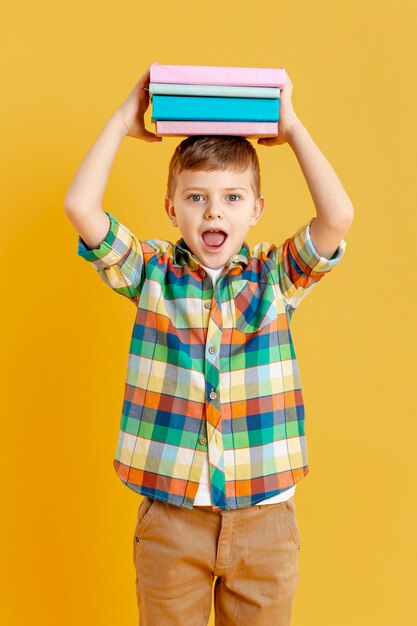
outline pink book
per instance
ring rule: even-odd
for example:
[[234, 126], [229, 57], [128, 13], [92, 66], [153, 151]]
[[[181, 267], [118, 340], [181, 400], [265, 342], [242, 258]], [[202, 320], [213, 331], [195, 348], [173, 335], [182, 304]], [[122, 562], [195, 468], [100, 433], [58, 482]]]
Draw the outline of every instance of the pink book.
[[202, 135], [237, 135], [256, 138], [263, 137], [270, 137], [278, 135], [278, 122], [250, 122], [202, 121], [156, 121], [156, 134], [159, 136], [179, 136]]
[[172, 83], [206, 85], [219, 85], [273, 87], [283, 88], [285, 84], [285, 69], [281, 68], [259, 68], [212, 66], [168, 65], [164, 65], [153, 62], [150, 67], [150, 82], [161, 83]]

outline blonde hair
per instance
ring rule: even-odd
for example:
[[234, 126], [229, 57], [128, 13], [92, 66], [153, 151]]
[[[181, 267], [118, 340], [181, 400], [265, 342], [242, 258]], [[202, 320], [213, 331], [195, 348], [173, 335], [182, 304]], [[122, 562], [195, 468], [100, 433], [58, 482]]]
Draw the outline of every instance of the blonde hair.
[[255, 149], [247, 139], [241, 136], [194, 136], [186, 138], [178, 144], [169, 164], [169, 169], [167, 187], [167, 195], [172, 199], [176, 190], [177, 177], [181, 171], [187, 169], [209, 171], [229, 169], [238, 172], [251, 168], [252, 172], [252, 187], [256, 198], [260, 197], [261, 191], [260, 170], [258, 157]]

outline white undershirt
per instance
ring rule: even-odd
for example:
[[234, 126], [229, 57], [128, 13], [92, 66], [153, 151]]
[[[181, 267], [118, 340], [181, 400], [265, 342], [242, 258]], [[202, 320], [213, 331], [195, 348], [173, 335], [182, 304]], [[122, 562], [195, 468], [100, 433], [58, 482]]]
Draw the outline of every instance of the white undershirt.
[[[193, 505], [212, 505], [210, 473], [209, 470], [208, 453], [205, 457], [200, 482], [195, 500]], [[271, 504], [277, 502], [281, 502], [286, 500], [293, 496], [295, 492], [296, 486], [294, 486], [277, 495], [257, 503], [258, 505]], [[202, 266], [212, 278], [214, 288], [216, 282], [224, 267], [214, 269], [203, 265]]]

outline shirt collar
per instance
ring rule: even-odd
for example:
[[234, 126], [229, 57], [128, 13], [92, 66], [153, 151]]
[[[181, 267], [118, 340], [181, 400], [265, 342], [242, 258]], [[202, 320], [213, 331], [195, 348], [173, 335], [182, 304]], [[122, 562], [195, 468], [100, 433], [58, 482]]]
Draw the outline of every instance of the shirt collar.
[[[198, 269], [199, 264], [183, 238], [181, 238], [174, 244], [173, 261], [175, 267], [182, 267], [185, 263], [193, 270]], [[226, 267], [234, 265], [240, 265], [242, 269], [248, 264], [251, 258], [250, 248], [247, 242], [243, 242], [242, 246], [239, 252], [228, 259], [226, 263]]]

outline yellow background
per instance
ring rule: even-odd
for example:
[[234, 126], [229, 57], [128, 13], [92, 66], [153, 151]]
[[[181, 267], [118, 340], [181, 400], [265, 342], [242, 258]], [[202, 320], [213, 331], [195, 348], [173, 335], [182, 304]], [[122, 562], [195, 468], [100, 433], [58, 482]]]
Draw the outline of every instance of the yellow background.
[[[114, 294], [76, 253], [77, 234], [63, 212], [64, 195], [84, 155], [150, 63], [272, 67], [286, 67], [294, 85], [293, 102], [298, 115], [337, 172], [354, 205], [356, 218], [347, 236], [346, 256], [296, 312], [292, 326], [304, 392], [310, 473], [298, 486], [295, 495], [301, 540], [300, 579], [294, 603], [293, 626], [407, 626], [415, 620], [416, 506], [415, 260], [416, 256], [416, 2], [409, 0], [386, 3], [377, 0], [272, 2], [212, 1], [208, 3], [62, 2], [10, 3], [2, 15], [1, 176], [2, 337], [1, 570], [1, 623], [6, 625], [79, 626], [137, 625], [132, 539], [140, 498], [118, 480], [112, 465], [118, 433], [129, 342], [135, 312], [127, 300]], [[140, 237], [178, 238], [163, 210], [168, 163], [179, 138], [166, 138], [158, 145], [125, 138], [115, 160], [103, 204]], [[278, 244], [316, 213], [294, 153], [286, 146], [258, 147], [266, 206], [260, 225], [249, 233], [249, 244], [272, 239]]]

